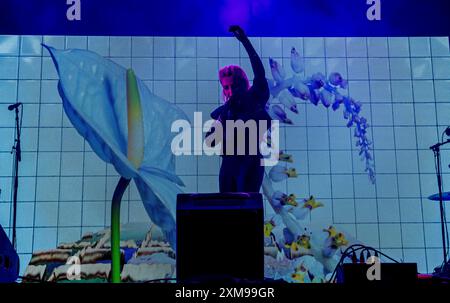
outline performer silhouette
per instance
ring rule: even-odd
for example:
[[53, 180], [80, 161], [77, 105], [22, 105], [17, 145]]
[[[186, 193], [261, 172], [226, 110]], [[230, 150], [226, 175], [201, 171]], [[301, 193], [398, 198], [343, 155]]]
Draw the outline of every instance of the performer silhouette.
[[[220, 192], [259, 192], [262, 182], [264, 174], [264, 166], [260, 165], [262, 156], [259, 150], [259, 144], [254, 142], [259, 142], [260, 121], [266, 120], [267, 129], [270, 129], [270, 123], [271, 119], [265, 109], [265, 107], [270, 95], [268, 84], [265, 75], [265, 70], [261, 60], [242, 28], [238, 26], [231, 26], [229, 30], [242, 44], [246, 50], [251, 62], [254, 75], [253, 84], [251, 88], [246, 74], [240, 66], [234, 65], [226, 66], [220, 69], [219, 73], [219, 77], [223, 90], [224, 104], [216, 109], [211, 113], [211, 117], [222, 124], [223, 133], [222, 148], [222, 162], [219, 175], [219, 184]], [[246, 142], [240, 142], [238, 138], [237, 129], [234, 129], [235, 133], [233, 137], [234, 142], [230, 142], [225, 123], [228, 120], [234, 121], [241, 120], [245, 123], [250, 120], [255, 120], [257, 127], [256, 138], [249, 138], [251, 133], [247, 128], [244, 136]], [[245, 150], [243, 155], [238, 154], [238, 148], [240, 144], [244, 144]], [[256, 153], [252, 153], [250, 146], [252, 144], [257, 144]], [[234, 143], [234, 147], [231, 152], [227, 149], [227, 145]], [[206, 134], [206, 138], [212, 134], [214, 127]], [[214, 141], [209, 145], [214, 146], [219, 143]]]

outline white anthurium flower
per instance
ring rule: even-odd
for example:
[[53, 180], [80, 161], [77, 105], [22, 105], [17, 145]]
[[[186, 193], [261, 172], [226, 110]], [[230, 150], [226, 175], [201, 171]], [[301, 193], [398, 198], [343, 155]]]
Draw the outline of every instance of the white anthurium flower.
[[77, 49], [59, 50], [46, 46], [51, 55], [59, 76], [58, 88], [66, 114], [78, 133], [83, 136], [97, 155], [104, 161], [113, 165], [117, 172], [124, 178], [134, 180], [150, 219], [163, 230], [168, 241], [175, 250], [175, 219], [177, 194], [182, 192], [178, 186], [184, 186], [180, 178], [175, 175], [175, 159], [171, 149], [171, 140], [175, 134], [171, 133], [171, 125], [173, 121], [180, 119], [188, 120], [185, 114], [174, 105], [152, 93], [143, 82], [135, 77], [133, 72], [93, 52]]

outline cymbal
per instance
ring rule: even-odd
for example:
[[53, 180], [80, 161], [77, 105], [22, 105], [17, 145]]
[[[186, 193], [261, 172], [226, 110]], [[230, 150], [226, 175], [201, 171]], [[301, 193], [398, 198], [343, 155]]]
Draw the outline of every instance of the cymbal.
[[[450, 201], [450, 192], [442, 192], [442, 200], [445, 201]], [[429, 200], [438, 201], [439, 201], [439, 193], [435, 194], [434, 194], [428, 197]]]

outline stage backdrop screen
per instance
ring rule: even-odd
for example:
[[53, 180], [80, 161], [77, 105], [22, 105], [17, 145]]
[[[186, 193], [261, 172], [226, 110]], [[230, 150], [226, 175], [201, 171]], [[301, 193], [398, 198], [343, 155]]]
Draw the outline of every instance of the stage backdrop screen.
[[[344, 37], [340, 38], [266, 37], [251, 37], [251, 41], [263, 61], [268, 79], [272, 79], [269, 57], [284, 66], [287, 78], [293, 75], [290, 65], [291, 51], [294, 46], [303, 60], [304, 68], [299, 75], [305, 79], [319, 73], [327, 76], [336, 71], [349, 81], [345, 93], [361, 104], [360, 116], [368, 120], [367, 138], [371, 141], [375, 182], [371, 182], [364, 159], [360, 157], [353, 127], [348, 127], [341, 108], [337, 110], [307, 101], [297, 101], [298, 114], [285, 110], [292, 124], [280, 124], [280, 148], [294, 159], [294, 164], [282, 163], [286, 167], [295, 167], [299, 176], [272, 183], [275, 189], [295, 196], [299, 203], [312, 195], [325, 206], [317, 208], [305, 220], [314, 224], [333, 225], [346, 231], [361, 242], [370, 245], [399, 260], [418, 263], [419, 272], [429, 273], [443, 261], [439, 205], [427, 197], [438, 192], [433, 152], [428, 148], [442, 139], [441, 135], [450, 123], [450, 57], [448, 37]], [[22, 141], [17, 216], [17, 249], [20, 256], [22, 274], [34, 251], [53, 249], [60, 243], [78, 241], [85, 232], [102, 230], [110, 224], [111, 199], [119, 176], [112, 166], [101, 160], [72, 125], [65, 114], [57, 87], [59, 78], [49, 53], [40, 43], [59, 49], [89, 49], [127, 68], [131, 67], [153, 93], [177, 105], [193, 120], [195, 111], [202, 113], [203, 121], [208, 120], [211, 112], [222, 103], [222, 93], [218, 75], [219, 68], [231, 64], [242, 65], [251, 82], [254, 76], [244, 47], [233, 37], [146, 37], [114, 36], [3, 36], [0, 40], [0, 223], [11, 237], [13, 192], [12, 187], [13, 157], [10, 150], [14, 144], [15, 128], [14, 112], [7, 109], [8, 105], [18, 101], [23, 103]], [[193, 155], [176, 157], [176, 173], [185, 184], [184, 192], [218, 192], [219, 156]], [[150, 222], [133, 182], [122, 199], [121, 222]], [[446, 148], [442, 149], [443, 190], [450, 191], [450, 151]], [[265, 217], [270, 218], [275, 212], [265, 198]]]

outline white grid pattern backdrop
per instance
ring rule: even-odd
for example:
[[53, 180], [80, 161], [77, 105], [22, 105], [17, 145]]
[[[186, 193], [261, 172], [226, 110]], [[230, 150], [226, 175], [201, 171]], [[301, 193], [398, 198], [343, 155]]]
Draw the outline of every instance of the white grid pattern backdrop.
[[[250, 38], [266, 68], [266, 77], [271, 78], [268, 58], [272, 57], [284, 65], [289, 75], [290, 47], [295, 47], [305, 59], [305, 74], [339, 72], [349, 80], [349, 95], [363, 103], [362, 114], [370, 124], [369, 136], [373, 139], [377, 184], [371, 185], [364, 169], [364, 162], [360, 161], [351, 130], [346, 128], [342, 113], [300, 102], [298, 115], [289, 115], [295, 124], [281, 129], [281, 148], [294, 156], [294, 165], [299, 173], [299, 177], [275, 184], [276, 188], [302, 199], [312, 194], [327, 206], [315, 210], [310, 218], [311, 222], [322, 221], [346, 229], [358, 239], [381, 250], [394, 258], [418, 263], [420, 272], [432, 272], [443, 260], [438, 203], [429, 201], [427, 197], [437, 191], [433, 154], [429, 149], [450, 122], [450, 57], [448, 37], [350, 38], [266, 38]], [[19, 101], [23, 103], [23, 159], [20, 165], [20, 180], [18, 201], [18, 247], [23, 271], [33, 251], [54, 248], [58, 243], [77, 240], [85, 232], [98, 230], [110, 225], [110, 202], [118, 177], [113, 168], [100, 160], [71, 125], [64, 113], [57, 90], [57, 74], [47, 51], [41, 47], [41, 42], [59, 48], [78, 48], [92, 50], [126, 67], [131, 67], [154, 93], [178, 105], [192, 118], [194, 111], [201, 111], [205, 121], [211, 111], [220, 104], [219, 67], [230, 64], [240, 64], [252, 80], [251, 66], [243, 48], [236, 39], [228, 37], [93, 37], [78, 36], [0, 36], [0, 223], [10, 236], [12, 223], [12, 156], [10, 152], [14, 137], [14, 113], [7, 110], [7, 105]], [[186, 184], [185, 192], [218, 192], [219, 157], [184, 156], [177, 159], [177, 172]], [[122, 222], [140, 222], [149, 220], [133, 184], [125, 195], [122, 204]], [[450, 151], [446, 148], [442, 153], [444, 191], [448, 189]]]

